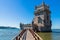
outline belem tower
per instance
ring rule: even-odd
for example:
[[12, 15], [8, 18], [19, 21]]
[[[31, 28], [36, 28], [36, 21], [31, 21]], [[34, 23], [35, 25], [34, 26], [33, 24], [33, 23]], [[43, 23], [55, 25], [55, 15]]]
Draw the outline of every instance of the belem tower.
[[31, 24], [24, 24], [20, 23], [20, 26], [21, 30], [26, 29], [31, 29], [37, 32], [37, 31], [44, 32], [51, 32], [51, 28], [52, 24], [51, 19], [51, 14], [50, 16], [51, 12], [49, 9], [49, 7], [50, 6], [46, 5], [43, 1], [42, 4], [38, 6], [35, 6], [34, 15], [34, 17]]

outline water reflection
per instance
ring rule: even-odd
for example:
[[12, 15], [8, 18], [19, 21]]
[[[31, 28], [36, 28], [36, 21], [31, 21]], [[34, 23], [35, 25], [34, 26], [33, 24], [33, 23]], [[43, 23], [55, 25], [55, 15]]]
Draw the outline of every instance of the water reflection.
[[45, 36], [46, 34], [45, 39], [46, 40], [52, 40], [52, 33], [46, 33]]
[[44, 40], [52, 40], [52, 33], [48, 32], [41, 32], [39, 33], [38, 33], [43, 39]]
[[60, 29], [53, 29], [52, 32], [52, 40], [60, 40]]
[[42, 32], [38, 33], [39, 35], [40, 36], [44, 39], [42, 40], [60, 40], [60, 33], [52, 32], [47, 32], [49, 33], [45, 32]]
[[52, 32], [38, 32], [39, 36], [40, 36], [44, 39], [42, 40], [60, 40], [60, 29], [53, 29]]
[[52, 32], [52, 40], [60, 40], [60, 33], [56, 32]]

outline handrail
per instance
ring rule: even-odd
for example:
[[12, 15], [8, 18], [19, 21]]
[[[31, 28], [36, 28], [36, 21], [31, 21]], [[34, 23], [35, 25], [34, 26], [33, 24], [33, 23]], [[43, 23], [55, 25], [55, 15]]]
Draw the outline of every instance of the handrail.
[[43, 40], [38, 34], [34, 32], [35, 34], [38, 38], [39, 39]]
[[22, 31], [19, 35], [21, 38], [23, 34], [23, 33], [27, 30], [26, 29]]
[[25, 29], [23, 30], [22, 30], [20, 34], [16, 36], [14, 40], [20, 40], [22, 37], [25, 31], [29, 30], [34, 38], [36, 39], [34, 40], [43, 40], [40, 36], [31, 29]]
[[14, 40], [15, 40], [15, 38], [23, 31], [21, 30], [17, 35], [12, 38]]
[[13, 40], [20, 40], [20, 39], [25, 31], [27, 30], [25, 29], [23, 30], [22, 30], [20, 34], [16, 36]]
[[37, 34], [31, 29], [29, 29], [35, 39], [36, 40], [44, 40], [39, 36], [37, 35], [39, 34]]
[[32, 34], [35, 39], [36, 40], [37, 40], [34, 33], [30, 28], [29, 30]]

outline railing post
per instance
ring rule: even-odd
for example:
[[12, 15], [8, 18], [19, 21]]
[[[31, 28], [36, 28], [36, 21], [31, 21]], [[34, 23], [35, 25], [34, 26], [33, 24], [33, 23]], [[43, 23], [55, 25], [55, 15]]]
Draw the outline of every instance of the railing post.
[[16, 39], [17, 40], [19, 40], [17, 36]]

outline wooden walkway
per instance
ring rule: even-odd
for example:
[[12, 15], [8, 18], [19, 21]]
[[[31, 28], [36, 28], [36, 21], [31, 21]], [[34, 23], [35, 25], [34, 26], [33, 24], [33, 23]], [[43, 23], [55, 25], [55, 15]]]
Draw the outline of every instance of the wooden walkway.
[[26, 30], [22, 30], [20, 34], [16, 36], [13, 40], [43, 40], [41, 37], [32, 30], [30, 29], [24, 29]]

